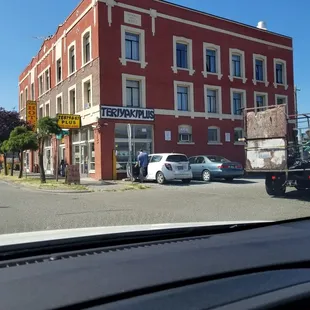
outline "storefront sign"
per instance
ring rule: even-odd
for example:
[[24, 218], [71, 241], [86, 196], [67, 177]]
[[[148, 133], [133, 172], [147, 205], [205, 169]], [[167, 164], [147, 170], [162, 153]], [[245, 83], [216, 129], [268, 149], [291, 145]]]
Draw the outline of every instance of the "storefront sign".
[[135, 120], [154, 121], [155, 117], [154, 109], [150, 109], [136, 108], [125, 107], [101, 106], [101, 118], [110, 119], [114, 119]]
[[35, 128], [37, 120], [37, 105], [36, 101], [27, 101], [26, 106], [26, 121], [30, 124]]
[[58, 124], [60, 128], [65, 129], [79, 129], [81, 126], [81, 117], [80, 115], [66, 114], [57, 114]]

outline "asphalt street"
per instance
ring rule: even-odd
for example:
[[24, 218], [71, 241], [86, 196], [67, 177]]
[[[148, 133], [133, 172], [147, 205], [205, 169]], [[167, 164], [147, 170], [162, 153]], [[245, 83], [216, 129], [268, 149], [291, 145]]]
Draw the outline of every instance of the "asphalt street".
[[150, 188], [142, 190], [110, 191], [108, 185], [103, 186], [101, 192], [67, 194], [63, 193], [47, 193], [7, 184], [0, 180], [0, 234], [8, 233], [43, 230], [85, 227], [156, 223], [214, 221], [239, 220], [277, 220], [310, 216], [310, 194], [291, 191], [283, 198], [270, 198], [265, 192], [263, 179], [248, 179], [246, 180], [236, 180], [232, 183], [220, 182], [214, 182], [207, 184], [200, 182], [194, 182], [189, 185], [184, 185], [179, 183], [164, 185], [151, 184]]

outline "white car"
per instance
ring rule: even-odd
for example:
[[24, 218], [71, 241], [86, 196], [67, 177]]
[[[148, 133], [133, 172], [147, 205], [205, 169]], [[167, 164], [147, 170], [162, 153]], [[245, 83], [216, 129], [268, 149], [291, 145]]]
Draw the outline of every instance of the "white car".
[[183, 154], [175, 153], [161, 153], [159, 154], [150, 154], [148, 158], [149, 158], [149, 163], [148, 163], [146, 180], [156, 180], [158, 184], [162, 184], [167, 181], [180, 180], [184, 183], [190, 183], [193, 176], [190, 164], [187, 156]]

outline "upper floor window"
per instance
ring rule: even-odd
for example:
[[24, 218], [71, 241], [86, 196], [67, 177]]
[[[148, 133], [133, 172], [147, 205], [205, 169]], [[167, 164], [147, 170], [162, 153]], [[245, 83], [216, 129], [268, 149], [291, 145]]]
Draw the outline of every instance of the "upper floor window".
[[84, 65], [91, 61], [92, 56], [91, 53], [91, 27], [88, 27], [82, 34], [82, 65]]
[[192, 44], [192, 40], [186, 38], [173, 36], [173, 64], [172, 69], [174, 73], [177, 73], [179, 69], [184, 70], [188, 70], [190, 75], [193, 75], [195, 71], [193, 68], [193, 63]]
[[208, 143], [211, 144], [219, 144], [220, 142], [220, 129], [218, 127], [214, 127], [212, 126], [208, 128]]
[[179, 143], [191, 143], [192, 141], [192, 127], [188, 125], [182, 125], [178, 126], [178, 139]]
[[69, 98], [68, 103], [69, 101], [69, 113], [71, 114], [75, 114], [77, 110], [76, 105], [76, 86], [72, 86], [72, 87], [68, 89]]
[[44, 91], [43, 75], [44, 74], [41, 74], [38, 79], [39, 79], [39, 95], [42, 95]]
[[220, 46], [214, 44], [208, 43], [204, 43], [203, 46], [203, 53], [204, 61], [202, 74], [203, 74], [206, 78], [208, 74], [217, 75], [219, 80], [220, 79], [222, 78], [221, 69], [221, 53]]
[[121, 25], [121, 53], [120, 62], [125, 65], [129, 62], [134, 62], [140, 64], [140, 68], [144, 68], [148, 65], [145, 60], [145, 31], [142, 29]]
[[137, 34], [126, 32], [125, 36], [126, 48], [126, 59], [134, 60], [139, 61], [140, 59], [140, 36]]
[[245, 55], [244, 51], [237, 49], [231, 48], [229, 49], [230, 65], [230, 73], [229, 78], [232, 82], [235, 79], [242, 79], [243, 83], [245, 83], [247, 79], [246, 80], [245, 73]]
[[241, 55], [235, 54], [233, 54], [232, 57], [232, 75], [235, 77], [240, 77], [242, 76], [241, 71]]
[[56, 62], [56, 82], [58, 83], [62, 81], [62, 62], [60, 57]]
[[205, 85], [205, 110], [207, 114], [211, 114], [214, 116], [216, 113], [219, 117], [220, 116], [222, 112], [221, 91], [221, 87], [219, 86], [209, 85]]
[[68, 60], [68, 73], [71, 74], [75, 72], [76, 70], [76, 64], [75, 47], [75, 43], [73, 43], [70, 47], [69, 45]]
[[266, 109], [268, 105], [268, 103], [267, 94], [265, 93], [254, 92], [255, 102], [255, 110], [258, 111], [262, 111]]
[[82, 80], [82, 98], [84, 110], [89, 108], [93, 105], [92, 98], [92, 76], [90, 76]]
[[207, 92], [208, 111], [208, 113], [218, 113], [217, 95], [217, 91], [213, 89], [208, 89]]
[[189, 109], [189, 87], [187, 86], [177, 86], [177, 94], [178, 110], [181, 111], [188, 111]]
[[24, 105], [23, 100], [23, 92], [21, 92], [20, 95], [20, 109], [22, 109]]
[[126, 83], [126, 93], [127, 103], [127, 107], [140, 107], [141, 105], [140, 86], [140, 81], [134, 80], [127, 80]]
[[177, 43], [176, 46], [177, 65], [178, 68], [188, 68], [188, 45], [186, 44], [181, 43]]
[[34, 87], [34, 83], [31, 83], [31, 100], [34, 100], [35, 98]]
[[287, 81], [287, 70], [286, 61], [281, 59], [274, 59], [274, 85], [277, 89], [277, 85], [284, 86], [286, 90], [288, 88]]
[[28, 97], [28, 87], [26, 87], [25, 90], [25, 100], [27, 103]]
[[47, 91], [51, 88], [50, 77], [50, 69], [47, 69], [45, 72], [45, 91]]
[[266, 87], [267, 85], [268, 87], [269, 83], [267, 80], [267, 60], [266, 56], [254, 54], [253, 57], [253, 68], [254, 74], [253, 79], [253, 83], [256, 85], [257, 82], [264, 82]]
[[63, 112], [62, 96], [63, 95], [60, 95], [56, 97], [56, 113], [58, 113], [62, 114]]
[[242, 113], [242, 93], [236, 92], [234, 92], [233, 95], [233, 114], [236, 115], [241, 115]]

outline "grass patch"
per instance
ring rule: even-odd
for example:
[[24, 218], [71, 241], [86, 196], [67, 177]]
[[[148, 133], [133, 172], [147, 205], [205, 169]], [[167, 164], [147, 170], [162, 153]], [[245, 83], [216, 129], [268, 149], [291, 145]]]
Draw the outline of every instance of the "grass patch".
[[128, 185], [121, 189], [122, 191], [135, 190], [142, 190], [150, 188], [151, 187], [144, 184], [137, 184], [133, 183], [130, 185]]
[[46, 183], [41, 184], [40, 178], [27, 177], [24, 177], [20, 179], [16, 176], [10, 176], [0, 175], [0, 180], [3, 180], [15, 183], [15, 184], [19, 184], [39, 189], [56, 190], [74, 190], [78, 191], [81, 190], [88, 190], [87, 186], [81, 185], [77, 185], [73, 184], [71, 185], [65, 184], [63, 180], [59, 180], [58, 183], [56, 180], [52, 179], [46, 179]]

